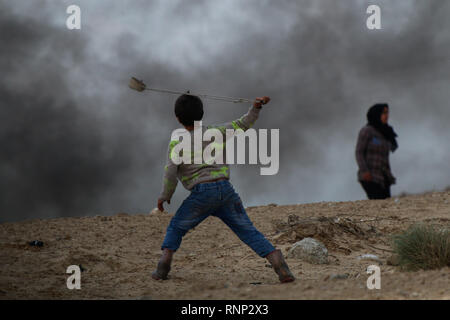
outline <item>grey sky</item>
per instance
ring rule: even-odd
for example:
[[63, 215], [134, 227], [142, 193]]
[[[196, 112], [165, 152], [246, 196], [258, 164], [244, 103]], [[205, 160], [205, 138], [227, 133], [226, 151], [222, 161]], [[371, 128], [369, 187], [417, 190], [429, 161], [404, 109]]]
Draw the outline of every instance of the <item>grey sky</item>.
[[[403, 192], [415, 193], [450, 186], [449, 109], [450, 23], [450, 3], [443, 1], [377, 1], [382, 10], [382, 30], [371, 31], [366, 28], [366, 8], [372, 1], [351, 0], [269, 1], [253, 0], [217, 1], [170, 0], [160, 1], [0, 1], [0, 70], [3, 75], [0, 85], [0, 140], [3, 150], [0, 160], [0, 221], [59, 216], [105, 215], [120, 212], [147, 212], [155, 206], [160, 189], [166, 148], [171, 133], [178, 125], [173, 115], [173, 106], [176, 96], [133, 92], [126, 86], [130, 75], [144, 79], [149, 86], [239, 97], [272, 96], [272, 101], [262, 112], [255, 128], [280, 128], [280, 172], [274, 176], [259, 176], [259, 166], [232, 166], [231, 179], [246, 206], [272, 203], [286, 204], [319, 201], [340, 201], [364, 199], [365, 195], [357, 182], [354, 149], [358, 132], [365, 123], [366, 110], [375, 102], [388, 102], [391, 107], [390, 122], [399, 135], [399, 148], [391, 157], [391, 165], [398, 182], [393, 188], [394, 195]], [[223, 122], [239, 117], [247, 110], [247, 106], [205, 100], [205, 123]], [[82, 11], [82, 30], [70, 31], [65, 28], [66, 6], [78, 4]], [[188, 193], [180, 184], [169, 210], [173, 212]]]

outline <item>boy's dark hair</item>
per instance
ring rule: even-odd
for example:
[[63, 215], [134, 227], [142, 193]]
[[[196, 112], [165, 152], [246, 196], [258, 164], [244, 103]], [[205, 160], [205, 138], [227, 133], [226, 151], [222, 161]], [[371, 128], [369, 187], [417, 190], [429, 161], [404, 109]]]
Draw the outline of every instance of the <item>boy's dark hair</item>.
[[178, 118], [181, 123], [186, 126], [190, 126], [194, 125], [194, 121], [198, 121], [202, 120], [203, 114], [203, 103], [199, 97], [185, 94], [183, 94], [176, 100], [175, 105], [175, 114]]

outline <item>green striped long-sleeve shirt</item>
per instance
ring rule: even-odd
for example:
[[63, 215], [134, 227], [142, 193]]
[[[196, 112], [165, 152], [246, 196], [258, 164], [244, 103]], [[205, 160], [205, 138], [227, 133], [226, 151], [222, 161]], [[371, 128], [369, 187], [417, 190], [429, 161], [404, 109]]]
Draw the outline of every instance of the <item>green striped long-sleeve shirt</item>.
[[[163, 187], [159, 199], [166, 200], [170, 200], [175, 190], [179, 179], [187, 190], [191, 190], [196, 184], [220, 178], [225, 178], [229, 179], [230, 175], [230, 169], [225, 160], [223, 164], [213, 163], [206, 163], [202, 160], [202, 164], [195, 164], [193, 160], [190, 164], [181, 163], [177, 165], [174, 159], [174, 148], [179, 142], [179, 140], [171, 140], [168, 147], [166, 164], [164, 168], [163, 181]], [[252, 127], [252, 126], [259, 116], [260, 108], [256, 108], [252, 105], [248, 112], [240, 118], [233, 121], [222, 124], [202, 126], [202, 132], [208, 129], [217, 129], [223, 134], [223, 155], [226, 155], [225, 144], [227, 138], [226, 133], [226, 129], [240, 129], [245, 131]], [[211, 142], [209, 141], [202, 141], [202, 152]], [[194, 131], [190, 131], [192, 146], [194, 139]], [[194, 156], [192, 153], [192, 160]]]

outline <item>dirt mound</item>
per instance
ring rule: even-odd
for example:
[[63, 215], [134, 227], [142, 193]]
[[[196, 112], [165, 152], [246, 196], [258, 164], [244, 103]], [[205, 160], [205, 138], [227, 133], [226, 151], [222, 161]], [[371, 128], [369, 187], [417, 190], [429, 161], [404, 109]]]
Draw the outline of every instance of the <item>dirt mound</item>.
[[[165, 232], [172, 215], [166, 213], [148, 214], [118, 214], [107, 217], [92, 217], [37, 220], [0, 224], [0, 299], [139, 299], [143, 297], [155, 299], [386, 299], [450, 299], [450, 268], [406, 273], [386, 263], [391, 255], [390, 236], [414, 224], [423, 222], [448, 226], [450, 222], [450, 191], [376, 201], [326, 202], [297, 205], [271, 205], [246, 208], [249, 216], [257, 228], [285, 254], [294, 243], [310, 236], [324, 243], [329, 251], [330, 264], [314, 265], [300, 259], [290, 258], [286, 260], [298, 281], [282, 286], [272, 269], [267, 267], [267, 261], [259, 257], [248, 247], [219, 219], [210, 217], [185, 236], [180, 249], [176, 252], [169, 281], [154, 281], [150, 275], [156, 266]], [[380, 290], [370, 290], [366, 288], [367, 267], [375, 262], [360, 260], [358, 256], [374, 254], [380, 259], [382, 286]], [[81, 290], [69, 290], [66, 285], [67, 277], [66, 270], [69, 265], [82, 265]], [[32, 247], [27, 244], [35, 239], [44, 242], [43, 247]]]
[[362, 222], [357, 222], [350, 218], [330, 217], [314, 217], [302, 218], [294, 214], [290, 214], [286, 222], [282, 221], [278, 221], [274, 222], [274, 228], [278, 233], [272, 239], [277, 243], [296, 242], [308, 237], [317, 239], [324, 243], [329, 251], [342, 251], [347, 254], [351, 253], [350, 249], [346, 248], [343, 240], [349, 241], [348, 238], [355, 240], [367, 240], [371, 237], [379, 236], [374, 226], [369, 226]]

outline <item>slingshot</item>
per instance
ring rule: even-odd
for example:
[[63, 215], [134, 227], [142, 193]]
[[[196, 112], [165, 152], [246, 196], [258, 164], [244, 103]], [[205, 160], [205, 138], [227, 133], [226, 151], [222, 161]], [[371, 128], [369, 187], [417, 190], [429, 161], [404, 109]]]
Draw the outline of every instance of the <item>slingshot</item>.
[[143, 80], [139, 80], [134, 77], [130, 78], [129, 86], [130, 88], [139, 92], [147, 90], [164, 93], [175, 94], [185, 94], [210, 99], [223, 101], [235, 103], [252, 103], [253, 101], [249, 99], [242, 98], [238, 98], [219, 96], [210, 95], [202, 94], [190, 93], [189, 91], [185, 92], [163, 89], [147, 88]]

